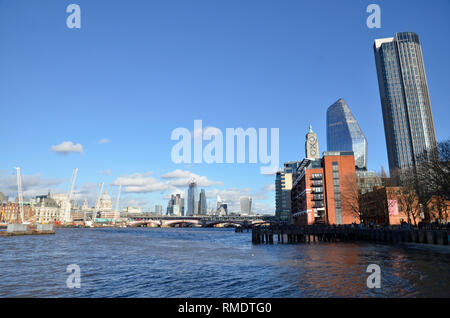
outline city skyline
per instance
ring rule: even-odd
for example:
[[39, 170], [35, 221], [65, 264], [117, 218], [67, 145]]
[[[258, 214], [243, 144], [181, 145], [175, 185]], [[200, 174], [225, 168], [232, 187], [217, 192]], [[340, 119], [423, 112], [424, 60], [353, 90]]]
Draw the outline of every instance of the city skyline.
[[[80, 2], [83, 12], [88, 13], [81, 29], [76, 31], [67, 29], [56, 1], [39, 6], [32, 12], [23, 9], [21, 3], [1, 3], [0, 36], [5, 42], [5, 48], [0, 55], [0, 67], [6, 71], [0, 74], [0, 103], [4, 116], [13, 119], [2, 124], [2, 134], [8, 136], [0, 145], [9, 154], [0, 158], [0, 179], [8, 196], [15, 193], [13, 166], [22, 166], [25, 195], [67, 192], [72, 168], [79, 167], [80, 171], [75, 190], [76, 198], [94, 200], [99, 182], [105, 181], [113, 198], [120, 183], [124, 186], [121, 198], [125, 205], [165, 206], [171, 194], [183, 191], [193, 176], [211, 199], [219, 195], [229, 204], [239, 205], [239, 198], [244, 195], [252, 196], [255, 210], [274, 214], [274, 175], [264, 176], [259, 174], [259, 165], [252, 164], [232, 165], [177, 165], [170, 161], [170, 131], [179, 126], [191, 128], [193, 119], [203, 119], [205, 126], [225, 127], [280, 127], [280, 162], [301, 160], [303, 149], [304, 127], [313, 126], [320, 144], [325, 145], [326, 125], [323, 119], [327, 107], [341, 95], [351, 106], [369, 143], [369, 169], [378, 170], [387, 160], [380, 103], [372, 45], [375, 39], [384, 38], [403, 30], [416, 32], [420, 36], [435, 118], [448, 118], [448, 99], [446, 95], [448, 62], [444, 57], [449, 44], [441, 42], [449, 22], [444, 18], [434, 25], [420, 23], [419, 14], [441, 15], [449, 7], [447, 2], [439, 2], [431, 9], [422, 4], [413, 7], [406, 13], [398, 9], [407, 2], [392, 3], [379, 1], [384, 14], [382, 29], [367, 29], [364, 24], [366, 4], [330, 4], [334, 10], [323, 13], [319, 5], [290, 2], [276, 15], [270, 2], [261, 2], [261, 14], [249, 18], [245, 13], [252, 12], [251, 4], [240, 4], [241, 14], [220, 4], [209, 4], [194, 14], [182, 14], [179, 21], [169, 27], [165, 36], [159, 36], [154, 30], [159, 27], [167, 27], [172, 11], [164, 4], [142, 4], [153, 17], [140, 24], [127, 17], [136, 11], [114, 4], [108, 17], [101, 13], [101, 3]], [[436, 126], [437, 141], [446, 139], [450, 132], [443, 121], [437, 121]], [[334, 48], [349, 37], [354, 39], [345, 54]], [[266, 116], [280, 106], [296, 116]], [[330, 28], [327, 21], [340, 14], [350, 17]], [[229, 30], [219, 21], [234, 17], [237, 26]], [[113, 16], [121, 31], [109, 31], [106, 27]], [[215, 35], [221, 36], [205, 45], [200, 52], [195, 44], [201, 43]], [[20, 24], [8, 15], [8, 11], [22, 17]], [[185, 39], [177, 34], [182, 25], [188, 35]], [[335, 81], [332, 74], [352, 74]], [[186, 109], [191, 109], [191, 114], [176, 118], [171, 113], [186, 114]], [[17, 30], [14, 37], [4, 31], [12, 28]], [[308, 16], [298, 20], [299, 12], [309, 12]], [[165, 38], [173, 38], [173, 43], [167, 43]], [[326, 34], [326, 41], [317, 41]], [[38, 49], [35, 41], [43, 42]], [[31, 17], [43, 17], [35, 22]], [[18, 130], [16, 120], [22, 122]], [[210, 24], [209, 31], [202, 28]]]

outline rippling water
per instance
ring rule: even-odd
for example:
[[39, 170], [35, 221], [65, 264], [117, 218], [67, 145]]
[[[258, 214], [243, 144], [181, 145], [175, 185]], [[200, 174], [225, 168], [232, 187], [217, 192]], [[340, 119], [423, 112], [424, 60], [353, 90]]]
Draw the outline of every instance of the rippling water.
[[[6, 237], [0, 238], [0, 297], [371, 297], [450, 297], [450, 246], [397, 246], [342, 243], [318, 243], [295, 245], [251, 245], [251, 233], [234, 233], [234, 229], [170, 228], [126, 228], [120, 229], [107, 228], [103, 229], [58, 229], [54, 235]], [[370, 289], [366, 288], [367, 266], [373, 263], [381, 267], [381, 289]], [[78, 264], [81, 269], [81, 289], [70, 289], [66, 287], [67, 274], [66, 269], [69, 264]]]

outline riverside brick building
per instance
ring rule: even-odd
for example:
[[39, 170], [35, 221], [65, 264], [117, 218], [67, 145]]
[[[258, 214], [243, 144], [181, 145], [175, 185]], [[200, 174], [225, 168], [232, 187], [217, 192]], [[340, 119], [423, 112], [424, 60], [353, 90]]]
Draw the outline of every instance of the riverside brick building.
[[[18, 203], [7, 202], [0, 204], [0, 221], [6, 223], [21, 223], [20, 214], [20, 208]], [[35, 215], [35, 212], [32, 206], [28, 203], [24, 203], [23, 210], [24, 208], [24, 221], [28, 221], [32, 220]]]
[[[415, 225], [424, 219], [423, 209], [419, 203], [417, 196], [413, 191], [402, 187], [383, 187], [376, 187], [372, 192], [365, 193], [361, 196], [360, 203], [361, 219], [365, 224], [372, 222], [375, 224], [392, 225], [399, 225], [403, 221]], [[450, 221], [450, 201], [437, 196], [433, 196], [428, 204], [428, 210], [430, 214], [431, 222], [436, 221], [446, 223]]]
[[359, 221], [354, 212], [357, 208], [358, 200], [351, 200], [352, 195], [358, 189], [355, 166], [354, 153], [349, 151], [334, 151], [332, 152], [324, 152], [323, 158], [311, 159], [307, 158], [302, 161], [295, 174], [291, 196], [292, 206], [292, 223], [296, 225], [308, 225], [320, 223], [334, 225], [358, 223]]

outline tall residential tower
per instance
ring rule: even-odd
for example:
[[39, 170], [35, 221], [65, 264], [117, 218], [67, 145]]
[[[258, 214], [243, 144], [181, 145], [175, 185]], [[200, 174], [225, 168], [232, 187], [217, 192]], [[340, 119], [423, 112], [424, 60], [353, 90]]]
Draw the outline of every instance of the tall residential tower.
[[394, 37], [375, 40], [374, 49], [383, 117], [389, 165], [391, 176], [396, 170], [415, 166], [416, 159], [425, 151], [433, 149], [437, 146], [436, 137], [427, 82], [421, 47], [418, 35], [412, 32], [396, 33]]

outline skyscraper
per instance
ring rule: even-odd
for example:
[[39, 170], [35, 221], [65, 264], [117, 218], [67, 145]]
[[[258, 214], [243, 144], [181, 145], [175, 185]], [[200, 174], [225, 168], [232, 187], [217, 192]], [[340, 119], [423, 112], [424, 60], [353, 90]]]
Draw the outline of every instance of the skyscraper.
[[367, 142], [365, 137], [357, 122], [344, 99], [339, 99], [327, 109], [327, 151], [353, 151], [355, 156], [355, 165], [360, 169], [367, 169]]
[[216, 210], [219, 210], [220, 206], [223, 202], [223, 201], [218, 193], [217, 197]]
[[197, 196], [198, 198], [197, 183], [193, 179], [189, 184], [188, 192], [188, 196], [187, 201], [188, 199], [187, 206], [187, 215], [190, 216], [198, 213], [198, 205]]
[[203, 189], [201, 189], [198, 206], [199, 214], [203, 214], [203, 215], [207, 214], [207, 208], [206, 197], [205, 190]]
[[435, 148], [437, 144], [427, 82], [421, 47], [418, 35], [411, 32], [396, 33], [394, 37], [375, 40], [374, 49], [383, 117], [389, 165], [391, 175], [398, 169], [413, 167], [418, 157], [425, 151]]
[[159, 215], [162, 215], [162, 205], [155, 205], [155, 213]]
[[184, 201], [180, 194], [179, 193], [177, 194], [172, 194], [170, 199], [168, 203], [167, 211], [167, 215], [171, 215], [182, 216], [184, 212]]
[[241, 197], [240, 196], [240, 201], [241, 213], [243, 214], [247, 214], [247, 215], [251, 214], [251, 212], [252, 198], [250, 197], [245, 196]]

